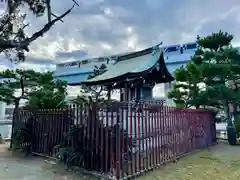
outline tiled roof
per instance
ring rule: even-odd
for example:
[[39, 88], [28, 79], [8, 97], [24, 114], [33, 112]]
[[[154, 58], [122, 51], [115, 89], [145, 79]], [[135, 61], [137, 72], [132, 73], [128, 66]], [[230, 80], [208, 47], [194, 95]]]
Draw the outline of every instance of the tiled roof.
[[133, 55], [129, 55], [123, 60], [118, 61], [116, 64], [108, 68], [108, 70], [104, 73], [94, 78], [88, 80], [87, 82], [91, 82], [102, 81], [115, 78], [131, 73], [131, 74], [143, 72], [150, 69], [154, 66], [155, 66], [159, 59], [162, 53], [162, 51], [158, 49], [159, 50], [154, 51], [152, 48], [152, 50], [146, 53], [140, 53], [143, 51], [139, 51], [139, 55], [138, 56], [134, 54]]

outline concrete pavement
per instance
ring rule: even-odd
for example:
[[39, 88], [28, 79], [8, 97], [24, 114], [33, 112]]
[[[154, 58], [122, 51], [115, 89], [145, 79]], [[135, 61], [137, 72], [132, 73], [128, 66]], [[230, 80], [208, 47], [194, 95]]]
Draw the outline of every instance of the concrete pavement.
[[[0, 144], [0, 180], [71, 180], [80, 179], [82, 180], [82, 177], [77, 177], [76, 174], [74, 174], [66, 171], [62, 168], [57, 169], [54, 164], [55, 163], [48, 163], [41, 158], [32, 157], [25, 157], [13, 154], [11, 154], [8, 150], [8, 145], [4, 144]], [[86, 177], [83, 177], [85, 180], [86, 180]]]

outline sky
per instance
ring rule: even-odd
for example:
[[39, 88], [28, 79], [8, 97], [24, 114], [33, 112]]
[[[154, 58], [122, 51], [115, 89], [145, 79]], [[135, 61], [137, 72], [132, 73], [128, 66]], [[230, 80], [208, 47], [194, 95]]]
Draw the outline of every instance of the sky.
[[[141, 49], [163, 42], [163, 45], [170, 45], [195, 41], [197, 35], [204, 36], [220, 30], [227, 31], [235, 35], [234, 44], [240, 45], [240, 0], [229, 0], [225, 1], [215, 0], [76, 0], [80, 6], [73, 9], [72, 13], [63, 19], [64, 23], [58, 22], [50, 31], [30, 45], [30, 51], [27, 56], [26, 62], [16, 65], [16, 67], [27, 68], [31, 68], [42, 71], [46, 69], [55, 70], [55, 64], [61, 62], [66, 61], [77, 60], [89, 57], [106, 55]], [[52, 9], [55, 14], [59, 15], [72, 6], [72, 0], [59, 0], [52, 0]], [[27, 31], [29, 35], [43, 27], [46, 20], [46, 16], [37, 18], [29, 14], [28, 19], [31, 25]], [[0, 69], [4, 69], [13, 66], [3, 56], [0, 65]], [[5, 8], [1, 4], [0, 8]]]
[[[44, 70], [45, 68], [54, 69], [56, 63], [64, 61], [78, 60], [87, 57], [105, 55], [141, 49], [154, 45], [162, 41], [164, 45], [168, 45], [195, 41], [196, 35], [204, 36], [221, 29], [232, 33], [235, 37], [234, 43], [240, 44], [240, 0], [234, 0], [223, 1], [215, 0], [123, 0], [77, 0], [80, 6], [73, 9], [72, 13], [63, 19], [64, 23], [59, 22], [48, 32], [44, 36], [33, 43], [30, 47], [30, 53], [28, 53], [26, 62], [19, 65], [17, 67], [30, 68]], [[72, 0], [61, 0], [52, 0], [52, 8], [54, 13], [59, 15], [72, 6]], [[27, 31], [29, 35], [41, 28], [46, 20], [46, 16], [41, 18], [37, 18], [29, 14], [27, 19], [31, 25]], [[0, 64], [0, 68], [10, 67], [12, 64], [3, 60]], [[0, 8], [5, 8], [2, 4]]]

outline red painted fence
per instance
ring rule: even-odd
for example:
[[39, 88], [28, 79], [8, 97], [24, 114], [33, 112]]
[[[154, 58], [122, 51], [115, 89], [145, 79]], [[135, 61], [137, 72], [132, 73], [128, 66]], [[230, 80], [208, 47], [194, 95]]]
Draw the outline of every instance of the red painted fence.
[[[32, 152], [49, 156], [55, 156], [60, 149], [62, 147], [77, 151], [79, 154], [77, 161], [71, 162], [76, 166], [82, 166], [88, 170], [95, 171], [106, 174], [106, 177], [116, 177], [117, 179], [133, 177], [169, 161], [175, 160], [177, 158], [196, 149], [205, 148], [216, 143], [216, 132], [211, 112], [201, 110], [183, 109], [172, 108], [152, 103], [116, 103], [108, 107], [100, 109], [98, 106], [84, 107], [76, 106], [63, 110], [46, 110], [36, 111], [16, 110], [14, 117], [14, 131], [27, 125], [30, 127], [30, 138], [22, 142], [22, 146], [29, 146]], [[70, 131], [73, 134], [66, 138]]]

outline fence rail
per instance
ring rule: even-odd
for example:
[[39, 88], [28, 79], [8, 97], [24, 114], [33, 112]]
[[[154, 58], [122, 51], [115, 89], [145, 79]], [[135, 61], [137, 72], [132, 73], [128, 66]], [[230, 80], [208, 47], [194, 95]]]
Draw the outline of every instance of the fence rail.
[[196, 149], [208, 147], [216, 142], [216, 130], [212, 115], [209, 111], [170, 108], [159, 104], [133, 103], [116, 103], [105, 108], [101, 108], [96, 105], [88, 106], [74, 106], [70, 108], [62, 110], [50, 110], [28, 111], [19, 109], [15, 111], [14, 118], [14, 133], [20, 129], [24, 129], [29, 132], [29, 136], [25, 136], [21, 141], [21, 146], [30, 147], [32, 152], [49, 156], [62, 156], [65, 161], [74, 165], [83, 167], [89, 170], [107, 174], [110, 177], [114, 176], [118, 179], [132, 177], [137, 175], [142, 172], [147, 171], [168, 161], [173, 160], [183, 155]]

